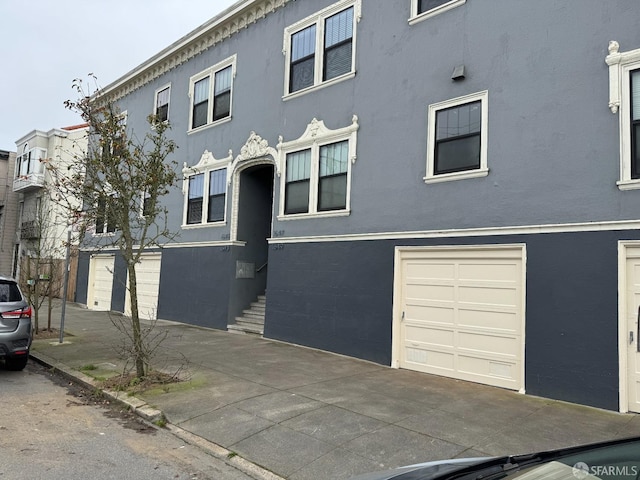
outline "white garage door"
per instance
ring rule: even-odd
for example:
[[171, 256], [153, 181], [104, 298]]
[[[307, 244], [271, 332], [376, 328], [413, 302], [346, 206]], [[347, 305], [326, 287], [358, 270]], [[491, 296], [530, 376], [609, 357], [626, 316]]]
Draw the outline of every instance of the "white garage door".
[[[145, 319], [156, 319], [160, 278], [161, 258], [161, 254], [148, 254], [141, 257], [141, 261], [136, 266], [138, 310], [140, 318]], [[125, 303], [125, 315], [131, 316], [131, 308], [130, 297], [128, 293], [129, 281], [129, 277], [127, 280], [127, 293]]]
[[394, 356], [398, 367], [517, 390], [524, 391], [524, 246], [481, 247], [397, 248], [394, 338]]
[[96, 255], [91, 258], [87, 306], [90, 309], [94, 310], [107, 311], [111, 309], [111, 303], [113, 280], [114, 255]]

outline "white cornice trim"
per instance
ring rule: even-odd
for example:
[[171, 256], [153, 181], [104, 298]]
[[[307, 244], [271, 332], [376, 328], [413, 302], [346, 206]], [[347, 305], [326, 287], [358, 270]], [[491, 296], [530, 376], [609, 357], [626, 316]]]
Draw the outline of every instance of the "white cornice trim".
[[356, 234], [287, 237], [268, 238], [268, 242], [274, 244], [336, 242], [382, 240], [415, 239], [494, 236], [519, 235], [558, 233], [585, 232], [623, 230], [640, 230], [640, 220], [628, 220], [624, 221], [586, 222], [580, 223], [533, 225], [498, 227], [491, 227], [464, 229], [451, 229], [420, 231], [388, 232]]
[[186, 35], [140, 65], [124, 75], [101, 90], [99, 96], [108, 101], [115, 101], [156, 79], [160, 76], [223, 41], [281, 7], [292, 0], [241, 0], [210, 20]]

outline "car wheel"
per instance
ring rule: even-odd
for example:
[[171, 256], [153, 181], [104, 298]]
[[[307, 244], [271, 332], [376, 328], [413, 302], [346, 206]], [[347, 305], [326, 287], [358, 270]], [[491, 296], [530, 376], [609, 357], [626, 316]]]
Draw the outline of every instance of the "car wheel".
[[21, 355], [23, 356], [11, 357], [5, 357], [5, 363], [6, 369], [12, 371], [21, 371], [26, 367], [28, 359], [28, 355]]

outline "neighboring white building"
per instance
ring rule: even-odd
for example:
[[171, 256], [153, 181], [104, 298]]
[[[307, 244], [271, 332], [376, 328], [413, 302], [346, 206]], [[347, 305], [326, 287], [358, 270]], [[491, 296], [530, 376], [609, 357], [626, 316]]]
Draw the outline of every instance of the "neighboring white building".
[[18, 242], [16, 255], [17, 267], [13, 272], [16, 277], [20, 279], [20, 269], [26, 258], [42, 258], [61, 259], [65, 258], [68, 223], [68, 215], [64, 208], [50, 201], [48, 186], [52, 184], [52, 174], [46, 167], [47, 163], [59, 167], [72, 162], [87, 151], [88, 123], [46, 131], [34, 130], [17, 140], [13, 192], [20, 194], [18, 201]]

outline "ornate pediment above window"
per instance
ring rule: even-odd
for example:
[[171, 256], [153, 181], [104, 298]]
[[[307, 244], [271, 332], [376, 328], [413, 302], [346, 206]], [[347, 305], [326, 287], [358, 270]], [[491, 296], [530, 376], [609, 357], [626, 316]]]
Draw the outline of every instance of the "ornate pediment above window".
[[188, 177], [192, 175], [200, 173], [227, 165], [233, 160], [232, 150], [229, 150], [227, 157], [220, 159], [216, 159], [211, 152], [205, 149], [199, 161], [196, 165], [190, 166], [184, 161], [182, 170], [183, 176], [183, 192], [186, 193], [188, 186]]
[[[269, 163], [275, 166], [277, 175], [280, 176], [280, 168], [275, 160], [277, 157], [277, 150], [268, 145], [268, 141], [264, 139], [253, 131], [252, 131], [245, 145], [241, 148], [240, 153], [234, 160], [229, 171], [234, 172], [245, 164], [250, 163]], [[228, 180], [230, 184], [232, 175], [229, 175]]]

